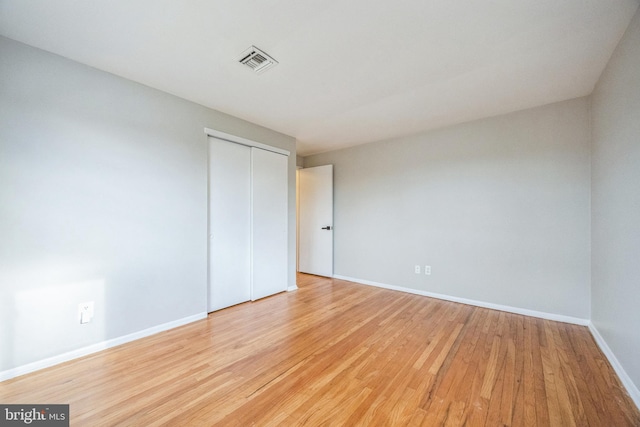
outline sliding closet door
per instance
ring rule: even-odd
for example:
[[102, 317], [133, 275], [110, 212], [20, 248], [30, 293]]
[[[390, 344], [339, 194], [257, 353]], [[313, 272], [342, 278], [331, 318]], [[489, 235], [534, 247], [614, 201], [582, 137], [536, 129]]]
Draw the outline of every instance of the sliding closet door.
[[209, 282], [208, 311], [216, 310], [250, 300], [251, 296], [251, 148], [246, 146], [214, 138], [209, 138], [210, 149], [209, 184]]
[[255, 300], [270, 295], [287, 290], [287, 255], [288, 251], [287, 232], [287, 200], [288, 194], [287, 171], [287, 156], [256, 148], [252, 148], [252, 248], [253, 252], [252, 263], [252, 271], [253, 275], [251, 300]]

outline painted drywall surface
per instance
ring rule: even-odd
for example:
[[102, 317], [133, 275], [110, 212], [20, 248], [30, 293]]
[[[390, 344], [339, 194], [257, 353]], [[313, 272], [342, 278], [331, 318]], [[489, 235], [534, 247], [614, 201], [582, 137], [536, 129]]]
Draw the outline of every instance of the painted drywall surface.
[[[335, 274], [458, 297], [580, 318], [589, 318], [590, 303], [589, 252], [589, 105], [586, 97], [455, 126], [418, 135], [305, 157], [305, 167], [334, 164]], [[432, 266], [431, 276], [424, 275], [424, 265]], [[414, 274], [414, 265], [421, 265], [421, 274]]]
[[638, 258], [640, 254], [640, 12], [636, 14], [600, 79], [592, 96], [592, 321], [636, 387], [640, 387], [640, 265]]
[[[206, 311], [207, 255], [207, 139], [203, 128], [208, 127], [290, 150], [289, 173], [290, 285], [295, 284], [295, 139], [174, 97], [173, 96], [0, 37], [0, 253], [0, 372], [19, 366]], [[77, 303], [95, 300], [95, 320], [90, 324], [80, 325], [77, 316]]]

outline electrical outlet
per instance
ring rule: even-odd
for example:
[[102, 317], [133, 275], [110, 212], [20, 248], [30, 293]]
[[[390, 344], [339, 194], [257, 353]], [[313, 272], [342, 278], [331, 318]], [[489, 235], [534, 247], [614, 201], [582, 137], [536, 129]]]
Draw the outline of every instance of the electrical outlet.
[[414, 270], [415, 270], [415, 274], [420, 274], [421, 272], [421, 267], [419, 265], [415, 265]]
[[431, 275], [431, 266], [425, 266], [424, 269], [425, 275]]
[[80, 324], [85, 324], [91, 322], [94, 315], [94, 301], [90, 301], [86, 302], [78, 304], [78, 310], [79, 320]]

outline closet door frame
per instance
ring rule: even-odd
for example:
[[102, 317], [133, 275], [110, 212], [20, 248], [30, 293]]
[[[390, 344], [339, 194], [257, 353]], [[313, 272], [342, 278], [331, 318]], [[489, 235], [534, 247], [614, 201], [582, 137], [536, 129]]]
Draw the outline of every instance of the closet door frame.
[[[246, 146], [250, 148], [256, 148], [285, 156], [288, 158], [290, 155], [290, 151], [237, 136], [213, 129], [205, 128], [204, 131], [207, 136]], [[208, 300], [210, 297], [209, 293], [211, 285], [210, 283], [211, 277], [211, 273], [210, 269], [211, 265], [211, 256], [210, 239], [208, 242], [207, 269], [207, 290]], [[211, 224], [208, 224], [208, 236], [211, 237]], [[254, 300], [253, 293], [253, 285], [251, 286], [251, 300]], [[207, 300], [207, 307], [211, 307], [211, 301]], [[208, 174], [210, 174], [210, 169], [211, 165], [208, 165]], [[283, 290], [288, 290], [286, 283]], [[251, 262], [253, 270], [253, 259]], [[208, 176], [208, 186], [210, 181]], [[253, 284], [253, 278], [252, 276], [251, 281]], [[206, 141], [210, 141], [208, 137]], [[209, 213], [207, 217], [211, 217]], [[250, 274], [253, 275], [253, 271]]]
[[251, 140], [223, 132], [219, 131], [213, 129], [205, 128], [205, 134], [211, 137], [221, 139], [250, 147], [254, 147], [280, 154], [287, 156], [290, 156], [290, 151]]

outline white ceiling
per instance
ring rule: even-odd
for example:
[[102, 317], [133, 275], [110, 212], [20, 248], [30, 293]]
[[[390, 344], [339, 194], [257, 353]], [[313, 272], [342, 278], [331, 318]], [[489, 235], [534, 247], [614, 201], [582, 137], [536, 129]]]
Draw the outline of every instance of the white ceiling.
[[[296, 137], [299, 154], [305, 155], [393, 137], [581, 96], [589, 95], [639, 4], [634, 0], [167, 0], [0, 0], [0, 34]], [[257, 45], [281, 63], [259, 75], [236, 62], [238, 55], [251, 45]]]

